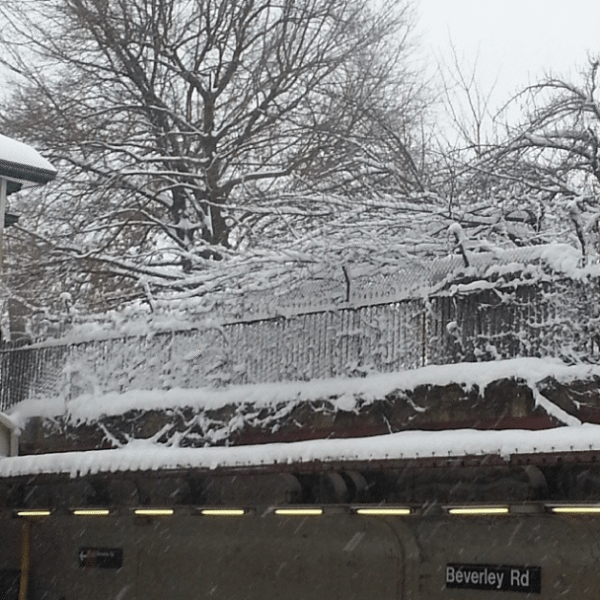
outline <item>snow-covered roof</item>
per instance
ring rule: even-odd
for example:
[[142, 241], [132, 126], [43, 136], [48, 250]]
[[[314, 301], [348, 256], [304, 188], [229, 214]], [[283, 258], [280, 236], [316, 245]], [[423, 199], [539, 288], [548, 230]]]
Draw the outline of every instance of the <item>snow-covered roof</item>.
[[496, 431], [467, 429], [436, 431], [407, 431], [381, 436], [345, 439], [324, 439], [298, 442], [229, 447], [192, 448], [160, 447], [149, 441], [139, 440], [122, 449], [72, 452], [4, 458], [0, 459], [0, 477], [13, 477], [48, 473], [55, 474], [68, 474], [73, 477], [99, 473], [193, 469], [208, 470], [259, 467], [317, 462], [324, 463], [383, 461], [387, 460], [499, 455], [507, 459], [512, 456], [523, 454], [596, 451], [600, 450], [600, 425], [582, 424], [536, 431], [526, 430], [502, 430]]
[[40, 155], [33, 147], [0, 134], [0, 177], [36, 184], [44, 184], [53, 180], [56, 176], [57, 172], [50, 162]]

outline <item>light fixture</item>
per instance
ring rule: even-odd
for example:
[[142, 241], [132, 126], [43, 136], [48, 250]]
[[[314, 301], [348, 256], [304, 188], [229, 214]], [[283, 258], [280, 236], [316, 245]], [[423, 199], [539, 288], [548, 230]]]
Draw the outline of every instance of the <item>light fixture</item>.
[[174, 510], [169, 508], [139, 508], [134, 510], [134, 513], [139, 516], [170, 516], [174, 514]]
[[553, 513], [564, 514], [600, 514], [600, 505], [564, 505], [562, 506], [553, 506], [549, 507]]
[[448, 509], [448, 513], [452, 515], [503, 515], [509, 513], [509, 508], [506, 506], [479, 506], [477, 507], [454, 507]]
[[107, 516], [111, 513], [109, 509], [92, 508], [86, 509], [72, 509], [72, 515], [77, 516]]
[[204, 509], [200, 509], [200, 514], [207, 516], [223, 516], [228, 517], [241, 516], [245, 515], [247, 511], [245, 509], [237, 508], [206, 508]]
[[373, 516], [403, 516], [410, 515], [412, 511], [407, 507], [362, 507], [360, 508], [355, 508], [355, 513], [360, 515]]
[[25, 509], [16, 511], [16, 517], [45, 517], [50, 515], [51, 511], [48, 509]]
[[274, 510], [275, 514], [283, 516], [318, 516], [323, 514], [323, 508], [296, 507], [298, 508], [278, 508]]

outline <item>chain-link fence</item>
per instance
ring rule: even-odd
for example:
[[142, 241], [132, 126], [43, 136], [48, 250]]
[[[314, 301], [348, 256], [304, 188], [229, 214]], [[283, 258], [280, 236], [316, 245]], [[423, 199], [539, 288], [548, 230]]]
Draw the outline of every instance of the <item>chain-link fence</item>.
[[293, 315], [143, 336], [134, 336], [76, 344], [60, 344], [43, 347], [5, 347], [0, 353], [0, 411], [23, 400], [55, 397], [68, 399], [87, 394], [93, 397], [109, 392], [123, 392], [127, 390], [216, 387], [233, 384], [275, 382], [346, 376], [356, 376], [413, 369], [426, 365], [490, 360], [523, 356], [557, 356], [574, 361], [597, 362], [600, 333], [598, 281], [561, 280], [480, 285], [469, 284], [439, 291], [428, 296], [354, 307], [310, 311]]

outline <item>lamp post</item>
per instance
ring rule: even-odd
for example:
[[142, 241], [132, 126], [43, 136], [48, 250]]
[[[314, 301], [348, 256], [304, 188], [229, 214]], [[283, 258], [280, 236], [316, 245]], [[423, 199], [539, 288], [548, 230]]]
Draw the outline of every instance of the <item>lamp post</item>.
[[4, 228], [16, 221], [15, 215], [6, 215], [7, 197], [12, 193], [18, 191], [25, 187], [43, 185], [53, 180], [57, 173], [56, 169], [31, 146], [0, 134], [0, 269], [2, 268], [4, 253]]
[[4, 229], [13, 224], [19, 219], [16, 215], [7, 213], [7, 197], [11, 194], [27, 187], [43, 185], [53, 180], [57, 173], [56, 169], [31, 146], [0, 134], [0, 278], [4, 269]]
[[0, 176], [0, 254], [0, 259], [3, 259], [3, 252], [4, 242], [3, 238], [5, 225], [4, 221], [5, 219], [7, 199], [7, 193], [8, 183], [6, 178]]

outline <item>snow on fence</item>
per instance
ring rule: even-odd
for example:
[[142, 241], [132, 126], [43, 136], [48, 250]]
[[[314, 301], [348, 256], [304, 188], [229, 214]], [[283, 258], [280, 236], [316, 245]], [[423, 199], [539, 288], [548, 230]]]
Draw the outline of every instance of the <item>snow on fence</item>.
[[429, 296], [355, 307], [349, 305], [329, 310], [318, 310], [289, 316], [228, 323], [218, 326], [80, 343], [15, 347], [5, 346], [0, 352], [0, 411], [26, 399], [57, 397], [68, 399], [85, 394], [95, 395], [139, 389], [157, 389], [215, 387], [231, 384], [258, 383], [346, 376], [363, 376], [372, 372], [391, 372], [412, 369], [427, 365], [490, 360], [523, 356], [557, 356], [567, 360], [597, 362], [599, 358], [598, 343], [600, 336], [598, 282], [565, 279], [495, 284], [484, 281], [451, 285]]

